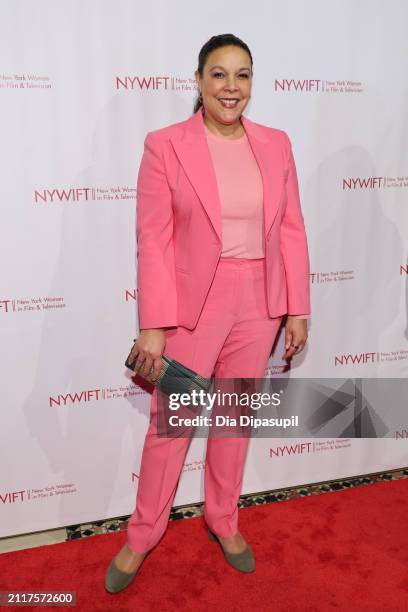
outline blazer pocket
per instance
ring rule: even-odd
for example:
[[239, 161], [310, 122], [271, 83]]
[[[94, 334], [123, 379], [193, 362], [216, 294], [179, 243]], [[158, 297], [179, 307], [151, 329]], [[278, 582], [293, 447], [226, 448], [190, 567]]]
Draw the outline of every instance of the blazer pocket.
[[175, 268], [177, 272], [184, 274], [189, 274], [189, 272], [177, 265], [176, 264]]

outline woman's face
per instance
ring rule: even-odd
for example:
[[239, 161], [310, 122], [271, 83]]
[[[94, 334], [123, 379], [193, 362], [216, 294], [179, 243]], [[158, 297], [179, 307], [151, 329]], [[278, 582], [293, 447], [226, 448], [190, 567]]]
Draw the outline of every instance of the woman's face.
[[[205, 113], [212, 121], [224, 124], [232, 124], [239, 120], [240, 116], [247, 105], [251, 94], [252, 79], [250, 58], [247, 52], [239, 46], [229, 45], [213, 51], [208, 55], [201, 78], [198, 72], [195, 73], [198, 85], [202, 95]], [[231, 102], [225, 101], [226, 98]]]

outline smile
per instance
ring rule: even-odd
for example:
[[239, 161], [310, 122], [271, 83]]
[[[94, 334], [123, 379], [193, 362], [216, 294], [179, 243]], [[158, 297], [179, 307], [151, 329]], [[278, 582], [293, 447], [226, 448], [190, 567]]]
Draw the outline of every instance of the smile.
[[221, 98], [217, 99], [219, 100], [223, 107], [228, 108], [232, 108], [236, 107], [239, 101], [238, 99]]

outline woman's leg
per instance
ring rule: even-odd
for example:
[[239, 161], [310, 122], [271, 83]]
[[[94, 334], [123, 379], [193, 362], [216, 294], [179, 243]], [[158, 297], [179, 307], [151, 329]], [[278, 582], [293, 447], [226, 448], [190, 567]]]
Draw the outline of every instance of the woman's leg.
[[150, 425], [145, 438], [141, 461], [135, 509], [128, 522], [128, 535], [127, 539], [129, 548], [139, 552], [146, 552], [156, 545], [166, 530], [171, 507], [176, 491], [177, 485], [186, 454], [191, 440], [187, 437], [168, 438], [157, 436], [156, 418], [157, 412], [157, 390], [155, 389], [152, 396], [151, 404]]
[[[245, 377], [262, 379], [278, 332], [282, 321], [282, 317], [271, 319], [268, 314], [265, 291], [264, 268], [260, 260], [242, 260], [237, 278], [237, 296], [246, 296], [237, 302], [234, 309], [235, 320], [221, 351], [215, 367], [215, 377], [229, 379]], [[237, 504], [241, 491], [246, 455], [249, 441], [249, 437], [209, 437], [207, 443], [205, 474], [205, 520], [212, 531], [222, 538], [230, 538], [238, 533], [238, 509]], [[229, 552], [238, 552], [243, 548], [242, 544], [235, 550], [231, 547]]]
[[[167, 527], [170, 512], [177, 488], [179, 478], [191, 439], [186, 437], [173, 438], [157, 436], [156, 420], [157, 410], [157, 390], [152, 394], [150, 421], [143, 448], [135, 509], [129, 520], [127, 543], [129, 549], [139, 553], [143, 553], [154, 547], [162, 537]], [[213, 373], [216, 361], [233, 322], [231, 307], [236, 297], [236, 280], [233, 271], [221, 265], [217, 269], [215, 276], [196, 327], [192, 331], [182, 327], [166, 330], [166, 340], [165, 353], [206, 377], [210, 377]]]
[[[215, 372], [217, 376], [263, 376], [278, 324], [278, 319], [269, 319], [269, 341], [265, 339], [265, 328], [246, 327], [244, 312], [250, 317], [259, 317], [259, 306], [263, 304], [259, 286], [259, 280], [262, 263], [252, 263], [249, 267], [244, 264], [246, 260], [229, 262], [221, 259], [196, 327], [192, 331], [182, 327], [166, 330], [166, 342], [165, 353], [205, 376], [210, 376]], [[158, 543], [166, 529], [179, 478], [190, 442], [190, 438], [172, 438], [158, 437], [156, 427], [157, 391], [152, 394], [150, 422], [143, 448], [135, 509], [129, 520], [127, 544], [129, 550], [142, 555]], [[211, 474], [217, 449], [211, 442], [207, 458], [208, 473], [206, 477], [209, 506], [209, 519], [221, 509], [225, 516], [221, 530], [225, 533], [232, 532], [237, 520], [233, 507], [239, 497], [247, 440], [240, 440], [238, 445], [232, 441], [230, 445], [231, 454], [235, 453], [241, 467], [235, 475], [238, 479], [229, 494], [231, 511], [226, 513], [225, 499], [221, 496], [221, 507], [212, 509], [212, 491], [217, 496], [217, 486]], [[241, 357], [257, 363], [257, 369], [237, 370]], [[256, 330], [264, 345], [264, 355], [257, 349], [257, 337], [253, 335]], [[252, 338], [253, 348], [246, 356], [240, 351], [251, 343]], [[230, 475], [219, 472], [222, 481]], [[237, 340], [240, 350], [233, 346]], [[228, 448], [224, 443], [224, 455]], [[242, 304], [246, 304], [246, 309], [242, 310]], [[242, 283], [244, 277], [247, 283]]]

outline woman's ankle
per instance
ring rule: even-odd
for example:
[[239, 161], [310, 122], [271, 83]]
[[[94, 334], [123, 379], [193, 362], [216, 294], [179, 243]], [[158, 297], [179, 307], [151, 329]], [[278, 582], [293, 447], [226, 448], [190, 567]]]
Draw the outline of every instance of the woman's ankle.
[[125, 547], [126, 547], [128, 551], [135, 554], [139, 556], [143, 556], [147, 554], [148, 551], [141, 552], [134, 549], [130, 547], [129, 543], [127, 541], [124, 546]]

